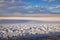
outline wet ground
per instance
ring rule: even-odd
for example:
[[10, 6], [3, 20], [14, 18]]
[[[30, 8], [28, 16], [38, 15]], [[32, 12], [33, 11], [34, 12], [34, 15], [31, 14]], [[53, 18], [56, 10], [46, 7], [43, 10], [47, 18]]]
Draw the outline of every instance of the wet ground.
[[13, 39], [15, 38], [11, 39], [11, 38], [7, 39], [3, 38], [5, 39], [0, 39], [1, 40], [60, 40], [60, 36], [50, 36], [46, 37], [36, 38], [27, 39], [29, 38], [23, 39], [19, 38], [17, 39]]
[[31, 39], [34, 40], [60, 40], [60, 36], [51, 36], [47, 37], [41, 38]]

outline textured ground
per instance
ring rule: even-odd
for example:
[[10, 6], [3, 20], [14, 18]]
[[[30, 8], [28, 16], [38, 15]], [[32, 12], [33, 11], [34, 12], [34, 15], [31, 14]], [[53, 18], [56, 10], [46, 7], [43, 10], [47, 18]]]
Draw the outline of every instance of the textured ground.
[[[58, 23], [39, 23], [35, 24], [37, 23], [33, 24], [29, 24], [31, 23], [27, 24], [26, 23], [22, 24], [18, 23], [19, 24], [0, 24], [0, 38], [3, 40], [5, 38], [9, 39], [7, 38], [9, 37], [10, 38], [19, 37], [32, 35], [41, 34], [49, 34], [49, 36], [50, 36], [53, 35], [52, 39], [53, 38], [55, 38], [54, 35], [58, 35], [60, 35], [59, 33], [57, 34], [54, 33], [56, 32], [60, 32], [60, 24]], [[33, 40], [40, 40], [40, 38], [34, 39], [36, 38], [32, 39]], [[48, 38], [45, 39], [48, 40], [46, 39], [49, 38], [48, 39], [52, 37], [46, 37]], [[55, 37], [58, 38], [60, 37]], [[44, 38], [43, 37], [43, 39], [44, 39]], [[50, 35], [50, 34], [51, 34], [51, 35]]]

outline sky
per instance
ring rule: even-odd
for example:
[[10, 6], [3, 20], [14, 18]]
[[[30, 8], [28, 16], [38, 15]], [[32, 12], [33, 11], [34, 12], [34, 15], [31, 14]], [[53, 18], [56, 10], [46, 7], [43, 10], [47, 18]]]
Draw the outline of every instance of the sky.
[[0, 15], [11, 15], [9, 14], [14, 15], [29, 14], [47, 14], [45, 13], [50, 14], [60, 14], [60, 0], [0, 0]]

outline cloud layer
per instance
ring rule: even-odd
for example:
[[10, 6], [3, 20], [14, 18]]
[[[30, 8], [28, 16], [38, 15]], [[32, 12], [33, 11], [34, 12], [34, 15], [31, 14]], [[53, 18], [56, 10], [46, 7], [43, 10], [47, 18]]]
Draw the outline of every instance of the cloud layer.
[[48, 2], [53, 2], [57, 0], [55, 0], [42, 0]]
[[[0, 15], [3, 15], [7, 14], [5, 15], [10, 14], [16, 15], [17, 13], [17, 15], [22, 14], [31, 14], [40, 13], [38, 14], [45, 13], [56, 13], [54, 12], [59, 13], [60, 13], [60, 5], [59, 4], [56, 6], [49, 6], [48, 8], [48, 4], [46, 8], [44, 5], [36, 5], [38, 4], [33, 5], [31, 4], [33, 3], [22, 1], [24, 0], [13, 0], [15, 1], [11, 0], [0, 0]], [[42, 0], [48, 2], [53, 2], [57, 0], [55, 0]], [[30, 3], [31, 5], [29, 5]]]

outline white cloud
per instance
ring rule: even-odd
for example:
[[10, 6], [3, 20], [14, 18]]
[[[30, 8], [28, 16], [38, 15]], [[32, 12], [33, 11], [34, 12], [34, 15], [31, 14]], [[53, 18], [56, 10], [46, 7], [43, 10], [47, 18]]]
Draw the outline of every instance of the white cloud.
[[31, 6], [26, 6], [23, 8], [30, 10], [39, 10], [39, 9], [44, 7], [37, 5], [32, 6], [30, 5]]
[[56, 8], [60, 8], [60, 5], [57, 5]]
[[48, 10], [53, 13], [60, 13], [60, 5], [56, 5], [58, 6], [49, 7]]
[[55, 7], [51, 6], [53, 7], [49, 7], [48, 9], [51, 10], [57, 7], [53, 6]]
[[31, 6], [24, 6], [24, 9], [31, 9], [33, 7]]
[[[6, 2], [8, 3], [5, 2], [1, 4], [0, 2], [0, 12], [3, 13], [13, 13], [15, 15], [20, 15], [24, 13], [38, 13], [43, 12], [47, 12], [46, 8], [47, 9], [49, 10], [47, 11], [49, 11], [56, 8], [60, 8], [60, 5], [55, 6], [53, 7], [45, 8], [45, 7], [38, 5], [33, 5], [35, 6], [30, 5], [26, 6], [25, 3], [26, 2], [20, 1], [20, 3], [18, 2], [15, 3], [15, 1], [11, 3]], [[52, 0], [43, 0], [46, 1], [51, 1], [52, 3]], [[1, 10], [2, 8], [2, 12]], [[15, 14], [15, 12], [16, 12], [16, 13]]]
[[33, 13], [35, 11], [28, 11], [28, 13]]
[[[0, 13], [8, 13], [6, 12], [11, 13], [9, 12], [13, 13], [10, 11], [15, 11], [17, 8], [20, 9], [20, 8], [23, 9], [23, 5], [24, 6], [29, 3], [26, 3], [21, 0], [19, 0], [19, 2], [16, 1], [12, 2], [9, 0], [10, 1], [6, 0], [0, 0]], [[15, 9], [15, 10], [14, 10], [14, 9]]]
[[41, 7], [39, 5], [35, 5], [34, 7]]
[[50, 11], [52, 9], [56, 9], [60, 8], [60, 5], [56, 5], [58, 6], [49, 7]]
[[16, 12], [24, 14], [22, 13], [36, 13], [45, 12], [46, 10], [43, 6], [35, 5], [36, 6], [32, 6], [28, 5], [30, 6], [15, 6], [9, 7], [7, 8], [7, 12], [10, 11], [8, 12], [15, 13]]
[[8, 9], [12, 9], [23, 8], [23, 6], [13, 6], [11, 7], [6, 8]]
[[50, 2], [54, 2], [56, 0], [44, 0], [42, 1]]
[[4, 6], [10, 6], [14, 5], [12, 6], [19, 5], [23, 5], [28, 4], [28, 3], [21, 1], [23, 0], [19, 1], [21, 0], [17, 1], [14, 0], [14, 3], [13, 1], [3, 0], [2, 1], [0, 0], [0, 5], [4, 4]]
[[[18, 1], [14, 0], [0, 0], [0, 3], [4, 2], [8, 2], [12, 3], [16, 2]], [[18, 0], [19, 3], [20, 2], [22, 2], [22, 0]]]

